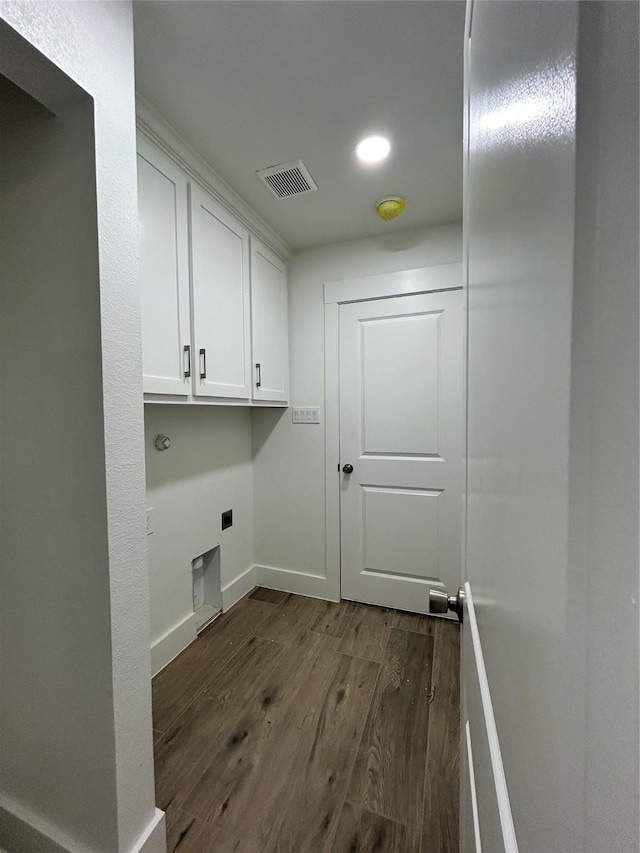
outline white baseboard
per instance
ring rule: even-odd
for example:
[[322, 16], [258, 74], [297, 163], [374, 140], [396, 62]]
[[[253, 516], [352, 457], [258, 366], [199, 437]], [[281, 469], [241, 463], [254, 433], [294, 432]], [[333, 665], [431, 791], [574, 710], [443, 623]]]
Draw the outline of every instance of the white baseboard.
[[256, 566], [251, 566], [241, 574], [222, 588], [222, 607], [224, 613], [234, 604], [242, 598], [256, 586]]
[[151, 651], [152, 674], [155, 676], [160, 671], [192, 642], [196, 639], [197, 635], [195, 614], [191, 613], [164, 635], [152, 644]]
[[[263, 585], [271, 589], [280, 590], [307, 596], [331, 600], [339, 600], [339, 596], [333, 594], [327, 578], [272, 567], [252, 565], [222, 588], [222, 610], [226, 611], [247, 594], [257, 585]], [[191, 613], [153, 644], [151, 648], [152, 672], [155, 676], [197, 637], [195, 614]]]
[[70, 838], [64, 838], [58, 829], [47, 822], [8, 802], [3, 800], [0, 804], [0, 850], [10, 853], [69, 853], [73, 850], [79, 853], [91, 853], [86, 847], [77, 845]]
[[132, 849], [129, 853], [166, 853], [166, 836], [165, 813], [156, 807], [154, 817]]
[[[0, 853], [92, 853], [92, 849], [82, 843], [68, 837], [58, 828], [51, 825], [46, 821], [30, 813], [25, 809], [9, 802], [3, 797], [0, 803]], [[166, 853], [165, 813], [156, 808], [154, 818], [131, 849], [129, 853]]]
[[286, 569], [256, 565], [255, 570], [256, 584], [272, 589], [335, 601], [339, 600], [339, 596], [332, 587], [330, 580], [325, 577], [300, 573]]
[[468, 581], [464, 585], [465, 592], [466, 630], [470, 632], [476, 671], [489, 750], [496, 800], [502, 835], [501, 842], [505, 853], [518, 853], [518, 848], [504, 768], [488, 680], [471, 587]]
[[[152, 644], [151, 651], [152, 675], [157, 675], [160, 671], [197, 638], [197, 627], [195, 613], [190, 613], [180, 622]], [[251, 566], [221, 589], [222, 610], [226, 611], [255, 587], [255, 566]]]

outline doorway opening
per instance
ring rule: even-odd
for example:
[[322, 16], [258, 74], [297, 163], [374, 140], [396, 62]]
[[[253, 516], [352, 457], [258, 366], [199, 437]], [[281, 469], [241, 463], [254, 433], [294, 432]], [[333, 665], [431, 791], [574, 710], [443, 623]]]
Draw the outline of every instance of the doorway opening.
[[[0, 505], [0, 561], [3, 722], [2, 759], [3, 795], [53, 827], [65, 827], [69, 834], [93, 840], [92, 847], [109, 846], [103, 805], [112, 797], [110, 765], [104, 743], [113, 742], [113, 675], [104, 437], [101, 307], [93, 99], [5, 23], [0, 24], [5, 75], [0, 75], [0, 124], [3, 133], [0, 166], [0, 480], [3, 489]], [[0, 835], [16, 819], [4, 811]], [[78, 808], [78, 789], [83, 789], [83, 808]]]
[[420, 613], [428, 612], [430, 589], [456, 589], [459, 583], [462, 552], [461, 516], [463, 425], [463, 376], [462, 265], [457, 263], [325, 284], [325, 359], [327, 382], [326, 474], [327, 484], [327, 551], [338, 597]]

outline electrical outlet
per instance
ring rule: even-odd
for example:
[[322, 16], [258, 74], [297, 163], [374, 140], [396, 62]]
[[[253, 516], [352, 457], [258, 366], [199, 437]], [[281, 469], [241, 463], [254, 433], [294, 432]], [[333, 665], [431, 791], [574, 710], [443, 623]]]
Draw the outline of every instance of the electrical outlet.
[[153, 529], [153, 525], [152, 516], [153, 508], [147, 508], [146, 515], [146, 534], [149, 535], [153, 534], [154, 530]]
[[222, 531], [232, 526], [233, 522], [233, 512], [231, 509], [222, 513], [221, 519], [221, 523]]

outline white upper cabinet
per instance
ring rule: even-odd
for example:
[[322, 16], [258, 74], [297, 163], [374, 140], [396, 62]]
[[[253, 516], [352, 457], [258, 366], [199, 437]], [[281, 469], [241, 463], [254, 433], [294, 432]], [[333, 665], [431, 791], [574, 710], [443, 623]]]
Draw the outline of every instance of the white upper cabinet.
[[283, 402], [288, 401], [288, 307], [286, 266], [275, 254], [256, 238], [251, 239], [251, 306], [253, 381], [252, 398], [262, 401]]
[[194, 329], [193, 334], [195, 357], [194, 395], [200, 397], [251, 398], [249, 296], [249, 231], [221, 205], [192, 182], [190, 186], [192, 291]]
[[244, 405], [286, 405], [288, 397], [287, 265], [221, 203], [210, 195], [179, 164], [141, 133], [138, 138], [138, 166], [140, 283], [142, 310], [144, 391], [147, 402]]
[[191, 332], [190, 324], [188, 249], [187, 192], [186, 176], [172, 160], [143, 138], [139, 136], [138, 148], [139, 246], [139, 267], [142, 319], [143, 357], [143, 389], [145, 393], [179, 395], [189, 395], [192, 382], [189, 377]]

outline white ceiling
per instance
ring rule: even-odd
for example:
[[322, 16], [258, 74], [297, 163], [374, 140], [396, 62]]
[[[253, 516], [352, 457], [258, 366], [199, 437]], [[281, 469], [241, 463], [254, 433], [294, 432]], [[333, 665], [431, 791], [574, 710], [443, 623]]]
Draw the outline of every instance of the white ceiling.
[[[253, 0], [190, 2], [184, 0], [134, 2], [137, 87], [140, 92], [280, 236], [294, 248], [381, 234], [389, 231], [454, 221], [461, 218], [462, 174], [462, 62], [464, 2], [456, 0]], [[256, 170], [301, 157], [320, 189], [298, 198], [275, 200], [255, 174]], [[364, 167], [355, 162], [352, 148], [358, 139], [372, 131], [388, 135], [394, 144], [391, 158], [377, 167]], [[406, 197], [406, 211], [394, 222], [384, 223], [375, 216], [374, 202], [388, 194]]]

